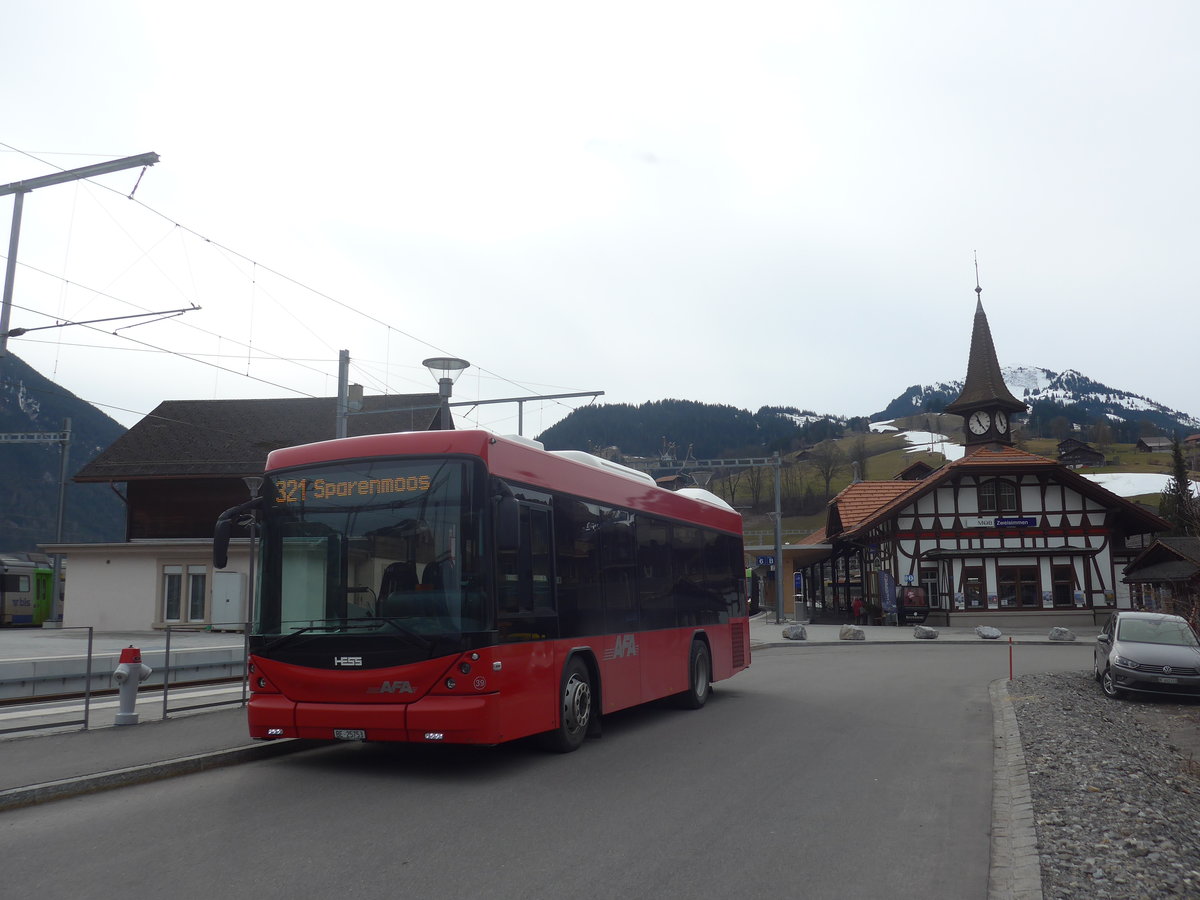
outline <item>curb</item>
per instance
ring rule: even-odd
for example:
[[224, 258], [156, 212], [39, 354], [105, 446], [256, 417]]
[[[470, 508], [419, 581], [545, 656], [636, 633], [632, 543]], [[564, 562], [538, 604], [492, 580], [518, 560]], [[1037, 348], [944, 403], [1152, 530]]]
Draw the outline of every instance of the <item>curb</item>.
[[150, 782], [176, 776], [299, 752], [316, 747], [318, 743], [294, 738], [264, 743], [256, 743], [233, 748], [80, 776], [0, 791], [0, 812], [6, 811], [95, 792]]
[[1010, 682], [1002, 678], [990, 682], [989, 693], [993, 714], [993, 798], [991, 858], [988, 882], [988, 900], [1043, 900], [1040, 856], [1037, 843], [1036, 824], [1022, 740], [1008, 687]]
[[[1009, 641], [986, 640], [982, 639], [972, 640], [954, 640], [940, 641], [936, 639], [920, 640], [913, 639], [893, 640], [889, 639], [857, 641], [848, 640], [824, 641], [792, 640], [759, 642], [752, 639], [750, 643], [752, 650], [780, 647], [806, 646], [855, 646], [906, 645], [906, 644], [919, 645], [958, 646], [968, 644], [990, 645], [1006, 647], [1010, 646]], [[1061, 645], [1066, 646], [1081, 646], [1081, 641], [1013, 640], [1012, 645], [1030, 646], [1034, 645], [1045, 646]]]

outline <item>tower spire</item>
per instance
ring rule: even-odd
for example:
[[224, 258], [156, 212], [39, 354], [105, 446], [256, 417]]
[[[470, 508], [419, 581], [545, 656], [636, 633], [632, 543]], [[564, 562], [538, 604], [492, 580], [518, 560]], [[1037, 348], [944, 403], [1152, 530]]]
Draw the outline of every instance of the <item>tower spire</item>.
[[1008, 420], [1009, 413], [1024, 413], [1027, 409], [1026, 404], [1012, 395], [1004, 381], [995, 350], [986, 315], [982, 306], [977, 257], [977, 252], [975, 258], [977, 303], [971, 340], [967, 371], [963, 388], [959, 396], [945, 407], [945, 411], [963, 416], [965, 421], [965, 434], [967, 446], [988, 443], [1012, 444]]

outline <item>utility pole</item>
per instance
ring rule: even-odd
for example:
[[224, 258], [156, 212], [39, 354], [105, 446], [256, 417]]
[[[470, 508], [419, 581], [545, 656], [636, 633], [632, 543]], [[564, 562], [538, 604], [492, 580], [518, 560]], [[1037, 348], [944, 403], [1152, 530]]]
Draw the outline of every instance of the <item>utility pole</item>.
[[38, 188], [97, 176], [140, 166], [147, 167], [159, 162], [159, 154], [151, 152], [140, 155], [59, 172], [51, 175], [15, 182], [0, 186], [0, 196], [14, 194], [13, 215], [2, 300], [0, 300], [0, 357], [7, 355], [7, 343], [22, 213], [25, 194]]

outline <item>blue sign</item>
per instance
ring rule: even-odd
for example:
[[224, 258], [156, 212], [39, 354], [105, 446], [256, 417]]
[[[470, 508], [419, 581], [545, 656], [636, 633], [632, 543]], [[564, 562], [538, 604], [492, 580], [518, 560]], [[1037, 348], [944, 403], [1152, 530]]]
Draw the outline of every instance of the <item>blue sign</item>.
[[757, 566], [775, 566], [775, 560], [774, 556], [757, 556]]
[[895, 581], [891, 573], [884, 571], [878, 571], [878, 577], [880, 592], [881, 605], [885, 613], [892, 614], [896, 613], [896, 603], [897, 597]]
[[1037, 517], [997, 517], [995, 520], [995, 527], [1035, 527], [1037, 524]]

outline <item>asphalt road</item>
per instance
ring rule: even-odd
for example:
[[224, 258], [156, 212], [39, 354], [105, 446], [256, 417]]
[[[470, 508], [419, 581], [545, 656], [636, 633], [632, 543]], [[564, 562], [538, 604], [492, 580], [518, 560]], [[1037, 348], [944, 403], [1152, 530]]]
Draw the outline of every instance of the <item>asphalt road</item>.
[[[1008, 652], [1002, 647], [948, 644], [923, 646], [813, 646], [759, 651], [750, 670], [719, 686], [706, 709], [690, 713], [660, 703], [606, 718], [604, 738], [565, 756], [546, 755], [524, 742], [492, 749], [348, 744], [10, 812], [1, 817], [4, 894], [48, 898], [164, 895], [180, 900], [212, 896], [489, 898], [628, 897], [985, 898], [989, 863], [993, 738], [987, 684], [1008, 674]], [[1087, 669], [1090, 646], [1019, 646], [1016, 672]]]

